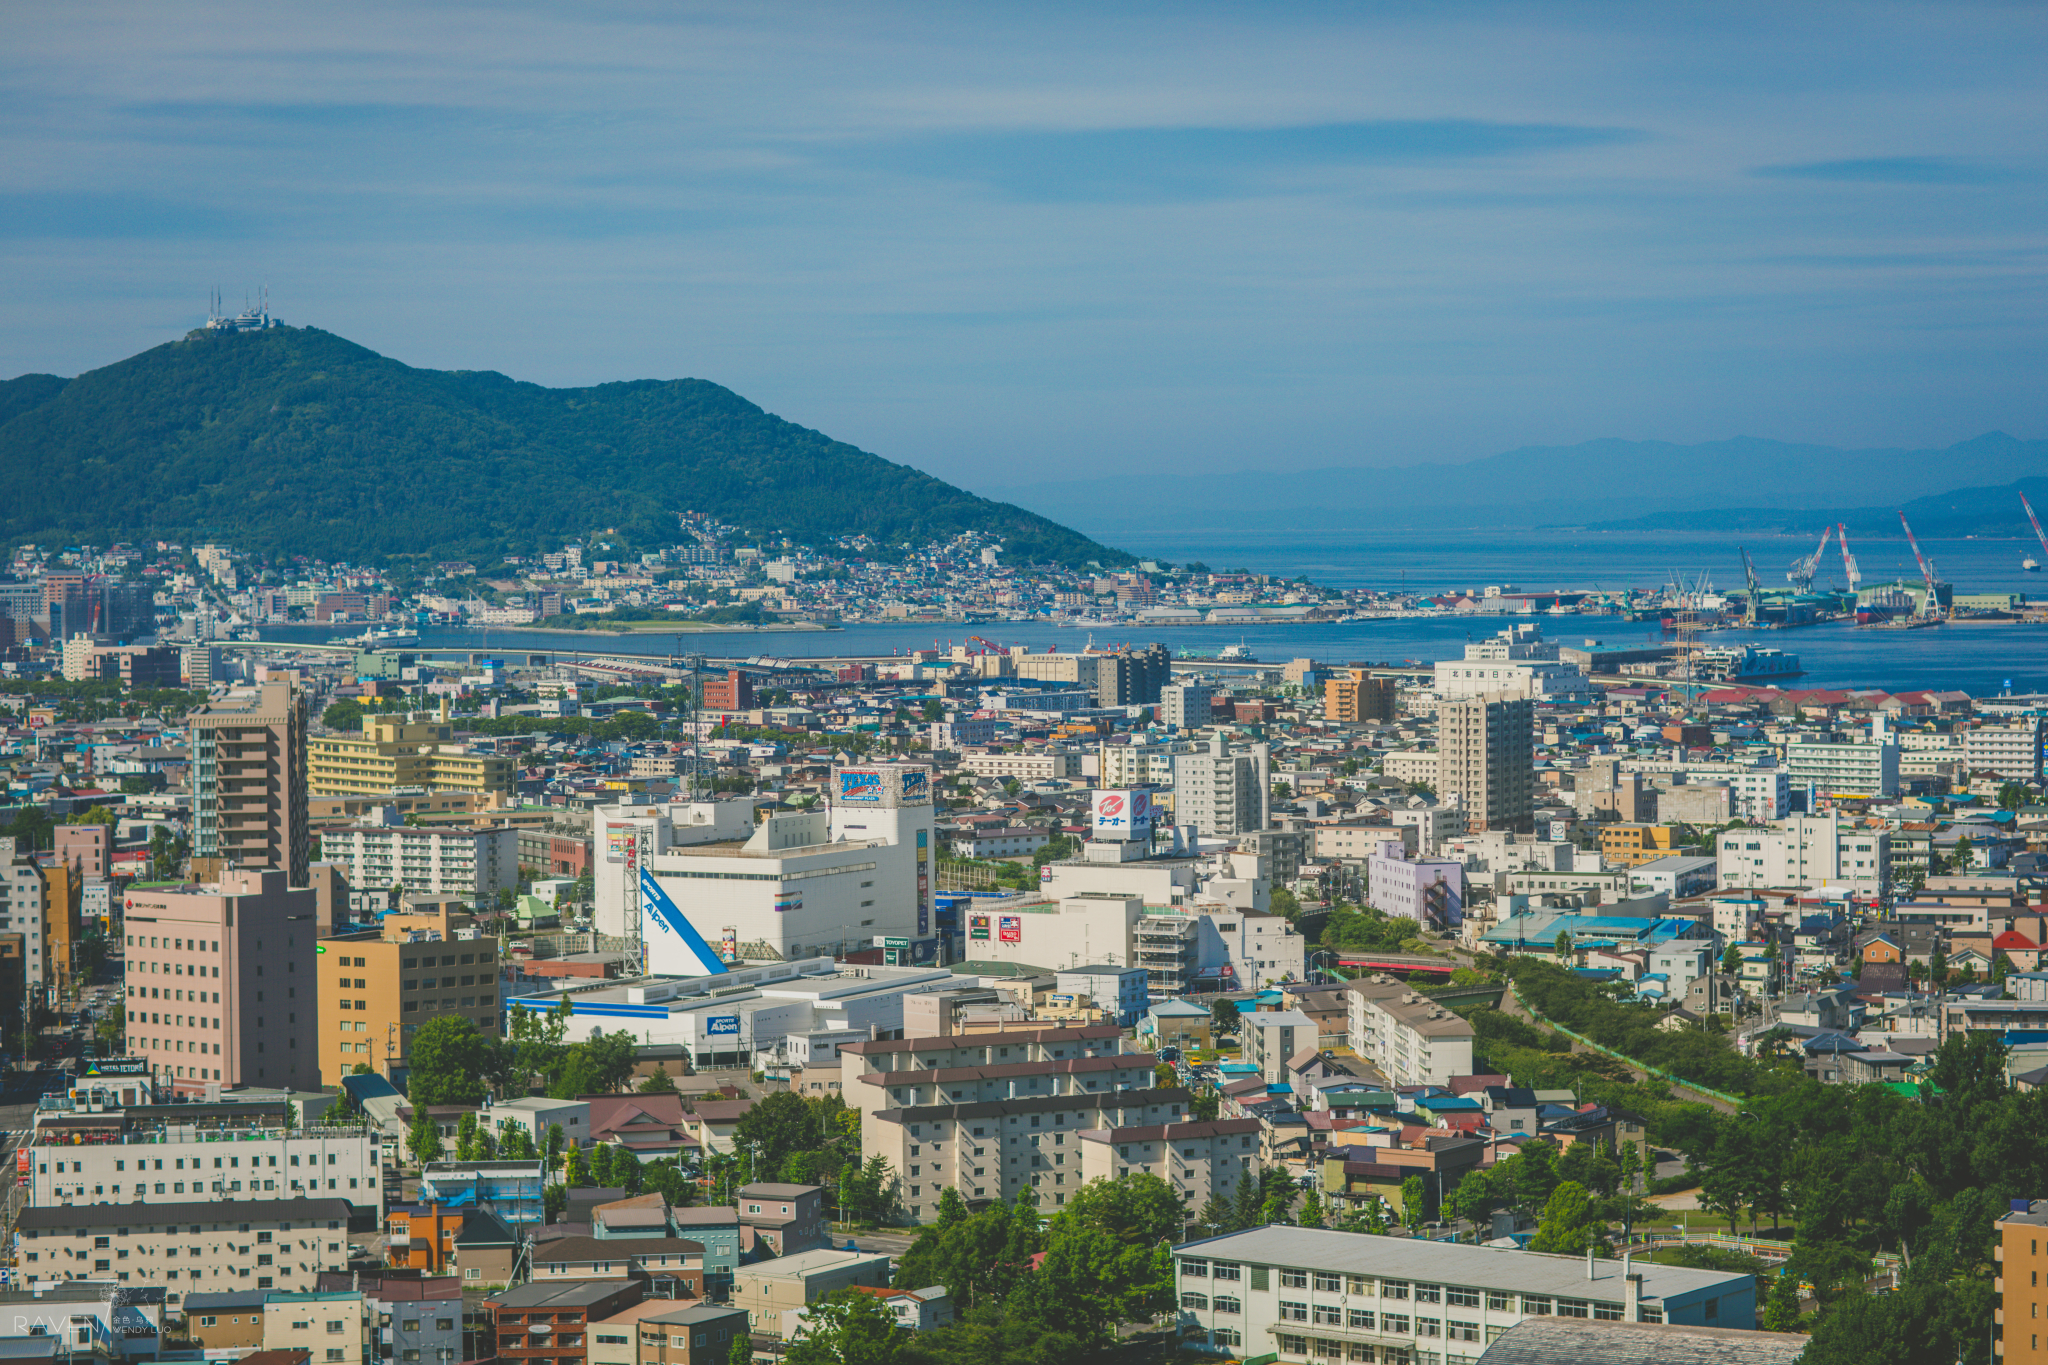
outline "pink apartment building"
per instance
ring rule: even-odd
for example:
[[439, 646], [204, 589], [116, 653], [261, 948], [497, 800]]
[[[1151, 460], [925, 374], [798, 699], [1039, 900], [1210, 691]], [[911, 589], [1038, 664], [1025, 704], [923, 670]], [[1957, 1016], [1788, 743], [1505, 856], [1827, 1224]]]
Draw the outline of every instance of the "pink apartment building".
[[180, 1093], [203, 1093], [208, 1084], [318, 1088], [317, 991], [313, 965], [318, 930], [315, 891], [289, 888], [285, 870], [230, 868], [217, 884], [132, 890], [125, 896], [126, 1026], [129, 1053], [149, 1058], [156, 1075]]

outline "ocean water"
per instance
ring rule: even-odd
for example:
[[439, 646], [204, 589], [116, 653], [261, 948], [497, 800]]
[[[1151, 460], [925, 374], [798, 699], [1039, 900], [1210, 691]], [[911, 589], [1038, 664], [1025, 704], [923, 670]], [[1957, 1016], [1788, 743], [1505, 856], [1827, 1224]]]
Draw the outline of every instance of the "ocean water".
[[[1675, 576], [1707, 574], [1718, 588], [1738, 588], [1745, 582], [1736, 544], [1725, 536], [1666, 533], [1600, 534], [1566, 531], [1349, 536], [1324, 530], [1290, 534], [1258, 531], [1208, 537], [1200, 544], [1126, 543], [1125, 549], [1178, 563], [1198, 560], [1217, 570], [1241, 567], [1341, 587], [1401, 588], [1433, 592], [1498, 585], [1525, 589], [1657, 587]], [[729, 631], [611, 636], [595, 632], [435, 629], [423, 634], [423, 647], [519, 650], [573, 649], [663, 656], [683, 649], [715, 658], [872, 656], [964, 642], [970, 633], [1036, 650], [1163, 640], [1177, 651], [1208, 655], [1240, 641], [1265, 662], [1307, 657], [1324, 663], [1434, 661], [1461, 656], [1465, 642], [1488, 635], [1506, 621], [1445, 619], [1256, 627], [1066, 628], [1043, 624], [853, 626], [829, 632]], [[1754, 642], [1798, 654], [1805, 672], [1789, 686], [1961, 690], [1977, 695], [2048, 690], [2048, 627], [1988, 622], [1903, 631], [1864, 629], [1838, 624], [1787, 630], [1717, 632], [1706, 638], [1714, 646]], [[1939, 574], [1962, 592], [2048, 593], [2048, 574], [2024, 572], [2020, 560], [2048, 556], [2031, 541], [1922, 541]], [[1655, 624], [1610, 617], [1539, 617], [1546, 639], [1624, 645], [1661, 639]], [[1865, 583], [1918, 576], [1904, 539], [1852, 543]], [[1744, 540], [1765, 586], [1782, 586], [1787, 565], [1818, 543], [1819, 527], [1810, 540], [1756, 536]], [[265, 639], [320, 642], [342, 632], [303, 626], [264, 630]], [[1843, 583], [1839, 550], [1832, 542], [1815, 583], [1824, 589]]]

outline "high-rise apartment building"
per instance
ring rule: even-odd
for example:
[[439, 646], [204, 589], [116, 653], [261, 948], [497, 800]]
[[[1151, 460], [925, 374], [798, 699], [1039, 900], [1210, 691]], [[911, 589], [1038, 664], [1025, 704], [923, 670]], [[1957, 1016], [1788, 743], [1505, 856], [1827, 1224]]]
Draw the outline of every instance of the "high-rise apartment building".
[[1324, 685], [1326, 720], [1341, 723], [1377, 723], [1394, 721], [1398, 715], [1398, 687], [1393, 678], [1372, 678], [1367, 669], [1351, 668], [1346, 677], [1328, 679]]
[[[0, 836], [0, 937], [20, 935], [25, 989], [38, 991], [50, 982], [46, 939], [48, 931], [48, 888], [46, 878], [36, 859], [26, 851], [18, 852], [14, 836]], [[21, 1002], [17, 999], [13, 1003], [17, 1010]]]
[[360, 734], [315, 737], [309, 741], [308, 780], [312, 794], [326, 796], [384, 796], [403, 786], [433, 792], [452, 791], [512, 794], [514, 764], [507, 756], [473, 753], [454, 740], [453, 727], [444, 720], [382, 715], [364, 716]]
[[1527, 833], [1533, 820], [1534, 770], [1534, 701], [1527, 698], [1492, 695], [1438, 704], [1439, 799], [1457, 799], [1465, 813], [1471, 831], [1506, 830]]
[[412, 1038], [423, 1022], [448, 1014], [469, 1019], [482, 1034], [495, 1035], [499, 1026], [498, 939], [475, 931], [472, 917], [444, 903], [431, 908], [388, 915], [378, 929], [322, 939], [317, 968], [319, 999], [319, 1084], [334, 1085], [360, 1063], [382, 1072], [405, 1063]]
[[2042, 1305], [2048, 1302], [2048, 1287], [2043, 1284], [2044, 1272], [2048, 1272], [2048, 1200], [2013, 1200], [2006, 1215], [1995, 1224], [1999, 1237], [1996, 1289], [2002, 1310], [1994, 1327], [1993, 1355], [2007, 1365], [2048, 1365], [2048, 1347], [2043, 1344], [2048, 1328]]
[[203, 1094], [207, 1083], [312, 1088], [319, 1084], [315, 1050], [318, 998], [311, 964], [317, 932], [315, 892], [288, 887], [285, 871], [229, 867], [216, 884], [131, 889], [125, 898], [125, 1017], [130, 1052], [149, 1059], [153, 1072], [177, 1094]]
[[1183, 730], [1204, 726], [1210, 723], [1212, 710], [1212, 689], [1204, 684], [1168, 684], [1160, 689], [1160, 722], [1170, 727]]
[[1964, 731], [1961, 736], [1964, 759], [1970, 772], [1991, 772], [2000, 777], [2027, 782], [2039, 782], [2043, 771], [2043, 751], [2048, 742], [2048, 718], [2026, 717]]
[[252, 694], [233, 695], [190, 714], [194, 824], [193, 875], [199, 881], [216, 881], [226, 868], [275, 868], [285, 872], [292, 887], [306, 884], [311, 842], [307, 806], [307, 726], [305, 698], [287, 682], [265, 682]]
[[1174, 803], [1173, 822], [1178, 825], [1194, 825], [1200, 835], [1230, 837], [1263, 829], [1270, 823], [1270, 745], [1260, 742], [1232, 750], [1222, 736], [1215, 736], [1205, 747], [1173, 757]]
[[1161, 699], [1161, 690], [1171, 679], [1171, 652], [1165, 644], [1161, 643], [1139, 649], [1132, 649], [1097, 657], [1096, 688], [1098, 705], [1108, 707], [1157, 704]]

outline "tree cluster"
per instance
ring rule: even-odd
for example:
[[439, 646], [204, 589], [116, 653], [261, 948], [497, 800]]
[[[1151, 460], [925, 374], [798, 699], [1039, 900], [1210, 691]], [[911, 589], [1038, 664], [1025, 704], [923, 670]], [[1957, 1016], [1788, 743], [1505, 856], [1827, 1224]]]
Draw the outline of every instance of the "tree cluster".
[[615, 1093], [624, 1087], [634, 1067], [635, 1045], [629, 1033], [617, 1032], [572, 1045], [564, 1042], [568, 1017], [566, 999], [558, 1009], [545, 1013], [516, 1010], [511, 1014], [511, 1036], [501, 1041], [479, 1033], [469, 1020], [445, 1015], [429, 1021], [416, 1033], [411, 1049], [408, 1094], [415, 1106], [480, 1104], [485, 1094], [518, 1097], [533, 1093], [536, 1085], [553, 1098], [572, 1098], [578, 1095]]

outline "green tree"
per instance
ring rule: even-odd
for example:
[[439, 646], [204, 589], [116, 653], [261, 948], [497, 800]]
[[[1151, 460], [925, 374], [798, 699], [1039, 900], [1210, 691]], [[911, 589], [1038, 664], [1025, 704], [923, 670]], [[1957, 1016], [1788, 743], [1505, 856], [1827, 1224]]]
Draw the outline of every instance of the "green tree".
[[1763, 1318], [1764, 1330], [1782, 1333], [1798, 1332], [1802, 1329], [1797, 1277], [1782, 1269], [1772, 1283], [1766, 1302]]
[[491, 1046], [468, 1019], [453, 1015], [443, 1015], [427, 1021], [414, 1036], [410, 1051], [409, 1098], [414, 1105], [479, 1105], [485, 1094], [484, 1072]]
[[520, 1123], [510, 1122], [501, 1127], [497, 1155], [499, 1159], [510, 1161], [527, 1161], [540, 1159], [540, 1152], [528, 1130]]
[[1427, 1218], [1427, 1197], [1425, 1184], [1420, 1176], [1409, 1176], [1401, 1184], [1402, 1214], [1403, 1222], [1411, 1228], [1420, 1227]]
[[675, 1093], [676, 1089], [674, 1080], [668, 1073], [664, 1064], [658, 1062], [653, 1073], [644, 1078], [639, 1088], [640, 1093], [652, 1094], [659, 1093]]
[[543, 1144], [544, 1158], [551, 1170], [559, 1165], [567, 1143], [566, 1135], [560, 1123], [550, 1123], [544, 1135]]
[[727, 1365], [753, 1365], [754, 1361], [753, 1347], [750, 1333], [745, 1328], [735, 1330], [728, 1358]]
[[634, 1064], [635, 1045], [629, 1033], [617, 1031], [568, 1047], [562, 1055], [558, 1071], [549, 1084], [548, 1093], [554, 1099], [571, 1099], [585, 1095], [616, 1093], [624, 1087], [631, 1076]]
[[1212, 1031], [1219, 1035], [1236, 1033], [1240, 1026], [1240, 1011], [1238, 1003], [1231, 999], [1219, 997], [1212, 1004]]
[[443, 1154], [443, 1141], [437, 1126], [422, 1106], [417, 1113], [408, 1133], [407, 1144], [415, 1163], [423, 1167], [429, 1162], [439, 1160]]
[[[564, 1167], [563, 1178], [564, 1183], [573, 1187], [589, 1187], [592, 1183], [591, 1162], [585, 1158], [583, 1151], [580, 1147], [569, 1149]], [[600, 1147], [598, 1152], [605, 1152], [606, 1148]]]
[[1946, 952], [1938, 944], [1930, 955], [1928, 977], [1931, 989], [1937, 993], [1943, 991], [1948, 983], [1950, 974]]
[[567, 1186], [551, 1182], [543, 1186], [544, 1218], [549, 1223], [560, 1221], [566, 1211], [567, 1195]]
[[1164, 1179], [1147, 1173], [1115, 1179], [1100, 1178], [1089, 1182], [1072, 1195], [1064, 1216], [1097, 1228], [1121, 1243], [1133, 1246], [1150, 1246], [1182, 1239], [1187, 1214], [1183, 1200]]
[[809, 1306], [801, 1333], [790, 1342], [782, 1358], [786, 1365], [892, 1365], [906, 1358], [913, 1336], [899, 1327], [893, 1313], [875, 1296], [848, 1289], [838, 1291]]
[[1305, 1228], [1321, 1228], [1325, 1226], [1326, 1216], [1324, 1205], [1318, 1193], [1312, 1189], [1304, 1195], [1297, 1213], [1297, 1224]]
[[1730, 942], [1724, 952], [1721, 962], [1721, 970], [1731, 976], [1740, 976], [1743, 962], [1742, 955], [1736, 943]]
[[1604, 1225], [1600, 1222], [1584, 1187], [1573, 1180], [1559, 1184], [1547, 1201], [1536, 1233], [1528, 1245], [1532, 1251], [1582, 1255], [1589, 1249], [1605, 1252], [1609, 1247]]
[[1259, 1181], [1242, 1175], [1236, 1183], [1233, 1199], [1233, 1215], [1234, 1230], [1242, 1230], [1261, 1225], [1264, 1221], [1261, 1216], [1263, 1201]]
[[1571, 934], [1566, 930], [1559, 930], [1554, 946], [1555, 955], [1561, 963], [1571, 958], [1573, 944]]

